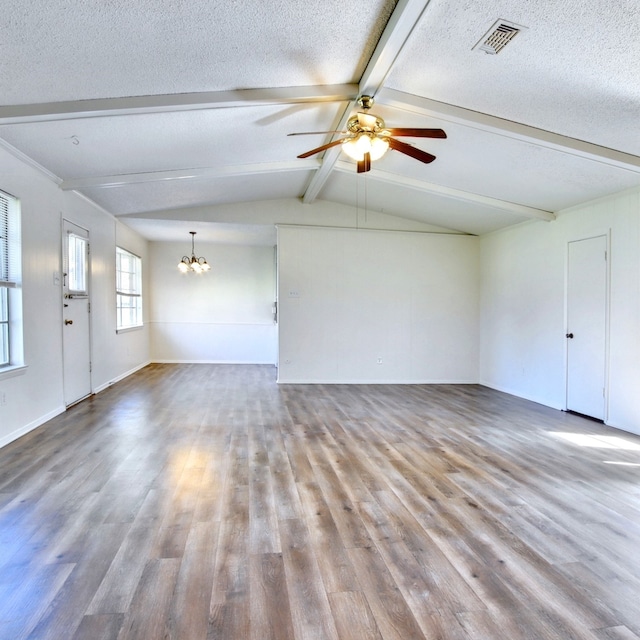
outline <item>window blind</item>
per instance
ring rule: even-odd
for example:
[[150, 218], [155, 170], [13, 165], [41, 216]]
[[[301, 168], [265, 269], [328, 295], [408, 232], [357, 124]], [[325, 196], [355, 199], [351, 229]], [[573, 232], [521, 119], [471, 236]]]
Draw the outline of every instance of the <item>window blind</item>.
[[17, 199], [4, 192], [0, 191], [0, 287], [16, 287], [20, 279], [19, 257], [20, 253], [19, 212]]
[[0, 191], [0, 281], [8, 282], [9, 278], [9, 199]]

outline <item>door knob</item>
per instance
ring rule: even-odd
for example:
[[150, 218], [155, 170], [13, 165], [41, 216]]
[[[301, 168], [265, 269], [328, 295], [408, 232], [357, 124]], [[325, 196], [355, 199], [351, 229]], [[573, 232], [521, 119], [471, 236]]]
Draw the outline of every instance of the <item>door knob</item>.
[[572, 339], [574, 338], [574, 334], [572, 333], [567, 333], [565, 338]]
[[65, 319], [65, 325], [71, 325], [73, 324], [73, 320]]

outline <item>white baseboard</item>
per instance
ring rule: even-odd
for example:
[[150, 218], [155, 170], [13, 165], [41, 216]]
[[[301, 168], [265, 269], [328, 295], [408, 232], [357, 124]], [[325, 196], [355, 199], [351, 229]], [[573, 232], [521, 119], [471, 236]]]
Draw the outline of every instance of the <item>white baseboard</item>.
[[137, 366], [130, 370], [120, 375], [104, 384], [97, 387], [93, 390], [93, 393], [96, 394], [108, 388], [114, 384], [122, 380], [151, 364], [151, 360]]
[[488, 388], [508, 394], [526, 400], [561, 411], [566, 408], [563, 406], [552, 404], [547, 400], [527, 394], [525, 394], [510, 388], [492, 384], [480, 380], [479, 384]]
[[386, 380], [382, 379], [294, 379], [280, 378], [276, 381], [280, 384], [325, 384], [348, 385], [356, 384], [379, 385], [467, 385], [478, 384], [477, 380], [464, 380], [416, 379], [390, 379]]
[[66, 408], [62, 406], [40, 417], [34, 421], [16, 430], [4, 437], [0, 439], [0, 448], [1, 448], [39, 427], [48, 421], [65, 412]]
[[274, 362], [248, 361], [213, 360], [188, 360], [166, 359], [155, 359], [151, 362], [154, 364], [213, 364], [236, 365], [267, 365], [276, 366]]

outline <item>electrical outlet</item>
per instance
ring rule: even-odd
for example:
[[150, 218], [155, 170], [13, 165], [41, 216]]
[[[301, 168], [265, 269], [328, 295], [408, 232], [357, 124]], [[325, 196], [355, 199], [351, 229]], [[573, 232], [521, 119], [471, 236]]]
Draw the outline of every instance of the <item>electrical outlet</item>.
[[380, 365], [383, 364], [383, 359], [382, 357], [378, 357], [376, 363]]
[[298, 298], [300, 297], [300, 293], [299, 290], [295, 289], [290, 289], [288, 293], [288, 297], [291, 298]]

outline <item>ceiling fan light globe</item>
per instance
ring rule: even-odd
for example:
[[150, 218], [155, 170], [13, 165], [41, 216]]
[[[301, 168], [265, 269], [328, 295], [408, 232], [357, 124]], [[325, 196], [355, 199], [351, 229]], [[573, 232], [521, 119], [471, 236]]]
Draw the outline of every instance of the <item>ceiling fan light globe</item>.
[[347, 155], [358, 162], [363, 161], [365, 153], [369, 153], [370, 157], [372, 161], [380, 159], [385, 154], [389, 147], [388, 141], [368, 133], [361, 133], [356, 137], [348, 140], [343, 143], [343, 149]]
[[370, 152], [371, 148], [371, 140], [366, 134], [362, 133], [357, 136], [343, 143], [343, 149], [348, 156], [357, 161], [362, 161], [365, 153]]
[[380, 138], [376, 136], [372, 138], [371, 143], [370, 155], [371, 161], [376, 161], [383, 157], [389, 148], [389, 144], [387, 140]]

